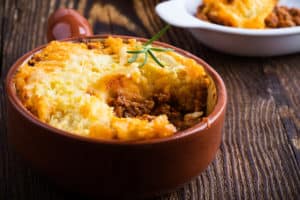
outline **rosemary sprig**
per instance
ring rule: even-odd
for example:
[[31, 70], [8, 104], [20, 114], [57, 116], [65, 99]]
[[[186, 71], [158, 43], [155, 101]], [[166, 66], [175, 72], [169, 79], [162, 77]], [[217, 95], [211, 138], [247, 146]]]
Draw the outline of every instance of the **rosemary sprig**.
[[130, 50], [126, 53], [133, 54], [131, 58], [128, 59], [128, 63], [132, 63], [136, 61], [138, 57], [139, 54], [144, 54], [144, 61], [138, 66], [140, 67], [144, 66], [146, 63], [149, 55], [159, 66], [164, 67], [164, 66], [155, 55], [153, 52], [153, 51], [160, 52], [173, 51], [173, 49], [167, 48], [162, 48], [152, 47], [151, 44], [158, 39], [169, 29], [170, 25], [166, 25], [165, 27], [156, 34], [144, 44], [143, 44], [141, 49], [139, 50]]

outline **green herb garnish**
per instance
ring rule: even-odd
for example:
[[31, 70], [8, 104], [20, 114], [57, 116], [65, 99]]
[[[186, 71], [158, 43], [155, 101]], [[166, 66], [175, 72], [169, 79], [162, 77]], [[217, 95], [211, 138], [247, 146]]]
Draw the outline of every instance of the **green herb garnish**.
[[141, 67], [145, 65], [149, 55], [159, 66], [164, 67], [164, 66], [155, 55], [153, 52], [153, 51], [160, 52], [173, 51], [173, 49], [167, 48], [162, 48], [152, 47], [151, 44], [159, 38], [169, 29], [170, 25], [167, 25], [155, 35], [144, 44], [143, 44], [141, 49], [139, 50], [133, 50], [127, 51], [127, 53], [132, 54], [133, 54], [131, 58], [128, 59], [128, 63], [132, 63], [136, 61], [138, 57], [139, 54], [144, 54], [144, 62], [139, 65], [139, 67]]

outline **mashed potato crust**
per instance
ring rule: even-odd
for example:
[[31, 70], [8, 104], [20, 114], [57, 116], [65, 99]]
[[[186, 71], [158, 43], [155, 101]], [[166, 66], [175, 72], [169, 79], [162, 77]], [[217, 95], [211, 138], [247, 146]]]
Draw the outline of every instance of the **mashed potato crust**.
[[[134, 50], [140, 47], [141, 43], [133, 39], [125, 41], [119, 38], [110, 37], [102, 41], [73, 43], [53, 41], [21, 66], [15, 77], [15, 83], [18, 96], [26, 108], [43, 122], [60, 129], [83, 136], [105, 139], [138, 140], [171, 136], [179, 129], [169, 121], [169, 116], [165, 111], [157, 112], [159, 106], [154, 100], [152, 104], [148, 99], [153, 99], [153, 94], [162, 93], [169, 97], [176, 106], [187, 115], [182, 115], [182, 120], [190, 120], [199, 121], [205, 113], [206, 94], [210, 81], [203, 68], [193, 60], [182, 56], [174, 52], [156, 52], [155, 55], [165, 64], [164, 69], [149, 58], [145, 66], [139, 67], [143, 60], [143, 56], [139, 56], [135, 63], [127, 63], [131, 55], [126, 53], [127, 50]], [[136, 110], [137, 114], [129, 109], [130, 105], [123, 104], [127, 110], [123, 110], [121, 115], [113, 103], [116, 98], [130, 100], [132, 106], [138, 102], [143, 105], [148, 102], [150, 111], [138, 113], [143, 107]], [[203, 98], [202, 107], [195, 106], [196, 91], [200, 92]], [[193, 120], [189, 116], [196, 116]]]
[[204, 0], [202, 6], [200, 6], [197, 15], [201, 19], [208, 20], [215, 23], [234, 27], [245, 28], [250, 28], [261, 29], [265, 28], [265, 20], [272, 11], [276, 5], [278, 1], [276, 0]]

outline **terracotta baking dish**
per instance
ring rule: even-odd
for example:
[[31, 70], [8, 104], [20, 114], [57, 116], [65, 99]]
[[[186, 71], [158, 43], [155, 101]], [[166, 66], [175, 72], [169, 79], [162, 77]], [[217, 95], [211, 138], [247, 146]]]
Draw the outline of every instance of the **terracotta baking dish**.
[[[77, 136], [50, 126], [40, 121], [23, 107], [17, 96], [13, 80], [14, 75], [21, 64], [36, 52], [45, 46], [38, 47], [21, 57], [9, 70], [6, 80], [6, 89], [8, 100], [8, 134], [9, 140], [19, 154], [35, 168], [59, 185], [70, 190], [96, 197], [134, 198], [139, 197], [148, 197], [175, 189], [198, 175], [207, 168], [214, 158], [221, 141], [227, 98], [225, 86], [220, 76], [206, 63], [201, 59], [183, 50], [161, 42], [155, 42], [156, 45], [172, 48], [180, 54], [194, 59], [205, 67], [207, 72], [214, 82], [216, 87], [217, 101], [213, 110], [206, 120], [184, 131], [179, 132], [172, 136], [167, 138], [125, 142], [121, 141], [108, 141]], [[76, 42], [81, 40], [102, 39], [108, 35], [98, 35], [90, 37], [67, 39]], [[134, 38], [143, 41], [147, 39], [118, 35], [114, 35], [123, 39]]]

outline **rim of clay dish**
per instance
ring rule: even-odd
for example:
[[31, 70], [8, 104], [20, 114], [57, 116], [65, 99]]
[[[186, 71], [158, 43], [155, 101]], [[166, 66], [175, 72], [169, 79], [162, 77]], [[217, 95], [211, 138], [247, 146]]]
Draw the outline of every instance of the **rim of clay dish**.
[[[161, 42], [154, 42], [155, 45], [171, 48], [176, 52], [182, 55], [193, 59], [204, 67], [209, 76], [213, 79], [217, 90], [217, 102], [212, 112], [207, 116], [207, 120], [204, 120], [189, 128], [182, 131], [176, 132], [174, 135], [162, 138], [157, 138], [141, 140], [131, 140], [127, 141], [119, 140], [107, 140], [77, 135], [54, 127], [46, 123], [42, 122], [35, 116], [23, 106], [16, 93], [16, 90], [14, 82], [14, 76], [20, 66], [34, 54], [46, 46], [48, 45], [46, 44], [36, 48], [29, 52], [24, 55], [15, 62], [10, 69], [6, 77], [6, 91], [10, 102], [20, 114], [24, 116], [29, 122], [29, 123], [33, 123], [41, 128], [47, 129], [54, 133], [68, 138], [85, 142], [115, 145], [136, 145], [153, 144], [167, 142], [171, 142], [188, 136], [204, 130], [214, 125], [215, 121], [220, 117], [223, 112], [225, 112], [227, 100], [227, 95], [225, 85], [222, 79], [218, 73], [208, 64], [204, 61], [196, 56], [186, 51], [168, 44]], [[107, 36], [118, 37], [124, 39], [136, 39], [139, 41], [147, 41], [148, 39], [138, 37], [130, 36], [107, 34], [101, 34], [88, 37], [81, 37], [65, 39], [60, 41], [72, 41], [74, 42], [87, 41], [95, 39], [103, 39], [109, 37]]]

